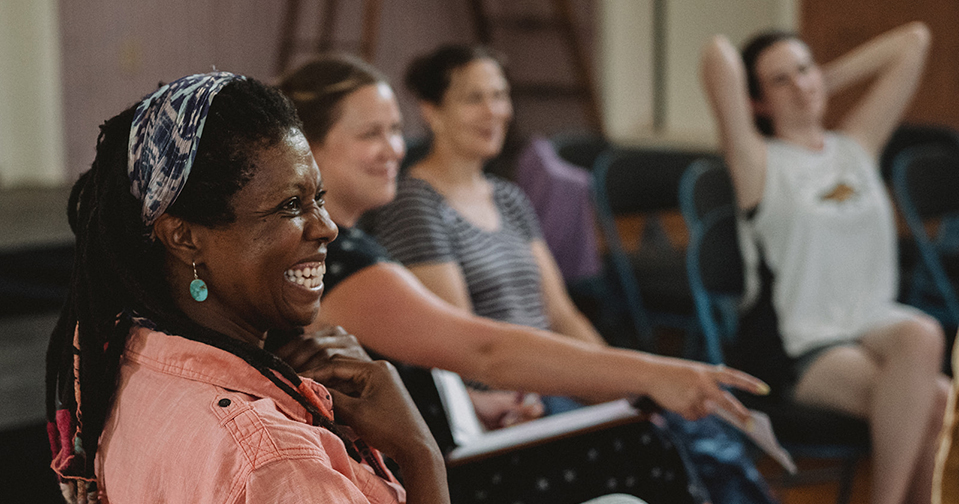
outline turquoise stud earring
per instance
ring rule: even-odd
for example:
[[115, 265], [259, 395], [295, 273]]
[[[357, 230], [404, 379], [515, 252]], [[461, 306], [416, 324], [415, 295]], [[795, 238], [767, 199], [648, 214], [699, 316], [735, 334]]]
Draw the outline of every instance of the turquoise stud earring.
[[202, 280], [198, 278], [195, 261], [192, 264], [193, 267], [194, 277], [190, 284], [190, 293], [193, 299], [198, 302], [202, 302], [206, 300], [208, 296], [208, 289], [206, 283]]

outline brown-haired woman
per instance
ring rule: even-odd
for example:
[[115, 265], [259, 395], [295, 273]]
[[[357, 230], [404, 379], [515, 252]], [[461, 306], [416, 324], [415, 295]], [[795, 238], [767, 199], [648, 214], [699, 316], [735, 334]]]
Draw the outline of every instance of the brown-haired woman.
[[[771, 33], [756, 38], [739, 55], [726, 38], [718, 35], [704, 47], [702, 65], [704, 86], [717, 120], [724, 157], [730, 171], [743, 226], [758, 245], [774, 277], [771, 290], [785, 349], [796, 361], [797, 382], [793, 394], [798, 402], [839, 410], [869, 420], [873, 452], [872, 503], [929, 502], [934, 445], [943, 411], [947, 384], [942, 373], [943, 333], [937, 321], [913, 308], [895, 303], [898, 274], [894, 214], [878, 172], [878, 156], [909, 102], [919, 82], [930, 41], [929, 30], [922, 23], [910, 23], [886, 32], [820, 68], [803, 42], [791, 34]], [[841, 120], [837, 131], [827, 131], [822, 124], [827, 97], [858, 82], [869, 82], [869, 88]]]

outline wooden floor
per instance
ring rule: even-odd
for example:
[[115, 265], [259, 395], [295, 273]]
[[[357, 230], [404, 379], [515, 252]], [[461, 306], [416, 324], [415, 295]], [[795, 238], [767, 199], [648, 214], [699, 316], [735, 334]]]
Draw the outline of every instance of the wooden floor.
[[[758, 467], [773, 487], [774, 495], [780, 500], [781, 504], [805, 504], [818, 503], [831, 504], [836, 502], [839, 488], [838, 482], [834, 481], [784, 488], [775, 483], [781, 475], [781, 470], [777, 464], [770, 459], [759, 460]], [[869, 498], [870, 476], [870, 464], [868, 460], [858, 462], [850, 500], [850, 504], [866, 504]], [[827, 464], [817, 461], [797, 460], [797, 464], [801, 469], [814, 469], [821, 468]]]

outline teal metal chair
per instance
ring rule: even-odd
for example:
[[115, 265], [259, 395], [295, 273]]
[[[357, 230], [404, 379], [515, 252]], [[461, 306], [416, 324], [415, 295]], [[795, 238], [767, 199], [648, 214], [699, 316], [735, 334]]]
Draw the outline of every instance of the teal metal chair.
[[905, 149], [897, 155], [893, 162], [893, 191], [900, 210], [918, 249], [919, 259], [909, 278], [904, 301], [934, 315], [946, 328], [955, 328], [959, 323], [959, 297], [956, 293], [956, 283], [959, 278], [959, 150], [940, 145], [926, 144]]
[[[638, 348], [655, 352], [653, 329], [663, 327], [678, 329], [688, 333], [697, 329], [692, 299], [686, 278], [683, 250], [668, 241], [659, 217], [663, 212], [679, 211], [677, 192], [682, 173], [691, 161], [708, 154], [667, 149], [609, 148], [597, 158], [592, 172], [594, 197], [601, 230], [607, 248], [614, 286], [626, 302], [628, 313], [639, 339]], [[624, 217], [641, 217], [645, 220], [643, 236], [635, 247], [625, 247], [615, 221]]]

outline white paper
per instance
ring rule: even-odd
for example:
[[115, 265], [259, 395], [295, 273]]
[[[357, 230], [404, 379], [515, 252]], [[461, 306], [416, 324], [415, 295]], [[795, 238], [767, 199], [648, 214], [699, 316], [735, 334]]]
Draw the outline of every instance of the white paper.
[[582, 408], [541, 418], [501, 429], [486, 432], [475, 438], [468, 444], [456, 447], [449, 455], [449, 459], [453, 461], [494, 452], [512, 447], [537, 442], [610, 423], [641, 416], [626, 400], [619, 400]]
[[775, 437], [768, 415], [759, 411], [749, 410], [752, 421], [750, 425], [743, 424], [738, 418], [724, 409], [718, 408], [714, 413], [720, 418], [740, 430], [760, 448], [775, 460], [791, 474], [795, 474], [797, 470], [795, 463], [788, 451], [783, 448]]

